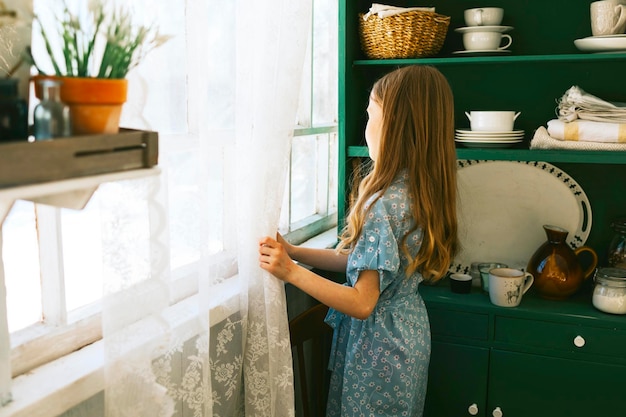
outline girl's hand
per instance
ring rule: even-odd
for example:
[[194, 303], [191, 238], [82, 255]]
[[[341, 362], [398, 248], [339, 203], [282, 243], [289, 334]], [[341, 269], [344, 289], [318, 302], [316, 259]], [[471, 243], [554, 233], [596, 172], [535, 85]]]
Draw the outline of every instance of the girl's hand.
[[283, 246], [287, 253], [292, 259], [294, 258], [293, 251], [295, 247], [295, 246], [289, 243], [281, 234], [277, 232], [276, 237], [277, 242], [281, 245]]
[[[279, 235], [277, 235], [278, 241], [269, 237], [264, 237], [259, 241], [260, 267], [269, 272], [277, 278], [285, 282], [289, 282], [289, 276], [295, 269], [296, 265], [289, 255], [285, 245], [290, 245]], [[280, 242], [281, 239], [283, 243]]]

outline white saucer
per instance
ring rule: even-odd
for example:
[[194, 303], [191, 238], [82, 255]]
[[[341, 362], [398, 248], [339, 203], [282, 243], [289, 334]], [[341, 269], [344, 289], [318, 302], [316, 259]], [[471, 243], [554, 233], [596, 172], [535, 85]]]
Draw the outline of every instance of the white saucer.
[[472, 139], [455, 137], [454, 140], [460, 143], [514, 143], [521, 142], [525, 138], [476, 138]]
[[514, 142], [523, 140], [523, 137], [478, 137], [472, 138], [460, 137], [456, 136], [455, 140], [463, 142]]
[[494, 55], [507, 54], [511, 53], [511, 50], [505, 49], [498, 49], [494, 50], [468, 50], [454, 51], [453, 54], [472, 55]]
[[478, 132], [474, 134], [466, 134], [457, 132], [456, 137], [472, 139], [473, 138], [514, 138], [523, 137], [524, 135], [523, 133], [501, 134], [489, 134]]
[[461, 135], [470, 135], [474, 136], [478, 135], [483, 136], [493, 136], [514, 135], [524, 135], [524, 130], [499, 131], [478, 131], [462, 129], [456, 129], [456, 132]]
[[498, 136], [487, 136], [475, 135], [471, 136], [465, 135], [461, 135], [457, 134], [455, 137], [458, 139], [471, 140], [510, 140], [521, 139], [525, 136], [524, 135]]
[[500, 148], [514, 146], [512, 145], [523, 142], [523, 139], [515, 140], [502, 140], [476, 141], [455, 139], [455, 142], [459, 143], [467, 147], [486, 148]]
[[476, 143], [500, 143], [504, 144], [509, 143], [518, 143], [524, 140], [524, 137], [516, 138], [479, 138], [471, 139], [455, 137], [455, 141], [459, 143], [471, 143], [469, 144]]
[[603, 38], [626, 38], [626, 34], [612, 34], [610, 35], [605, 35], [591, 36], [587, 38], [590, 38], [600, 39]]
[[595, 36], [574, 40], [575, 46], [580, 50], [586, 52], [626, 52], [626, 36], [621, 35], [612, 35], [610, 36]]
[[456, 28], [455, 31], [460, 33], [477, 32], [498, 32], [503, 33], [511, 31], [514, 28], [510, 26], [470, 26], [468, 27], [464, 27]]
[[485, 138], [496, 139], [512, 139], [523, 138], [524, 136], [523, 134], [511, 135], [490, 135], [492, 136], [486, 135], [468, 135], [456, 134], [455, 138], [456, 137], [462, 139], [470, 139], [468, 140], [480, 138], [481, 139]]

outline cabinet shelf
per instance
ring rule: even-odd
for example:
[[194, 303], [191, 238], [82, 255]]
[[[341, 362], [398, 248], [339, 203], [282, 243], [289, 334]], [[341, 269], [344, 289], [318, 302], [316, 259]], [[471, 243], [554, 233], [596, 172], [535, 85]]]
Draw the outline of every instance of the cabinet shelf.
[[[579, 151], [557, 150], [539, 150], [517, 149], [464, 149], [460, 148], [456, 150], [458, 159], [483, 160], [535, 161], [570, 163], [601, 164], [626, 164], [626, 152], [608, 151]], [[350, 146], [348, 149], [348, 157], [366, 157], [369, 155], [367, 146]]]
[[626, 60], [626, 53], [602, 54], [595, 54], [581, 53], [579, 54], [530, 55], [483, 56], [481, 57], [437, 57], [408, 59], [358, 60], [353, 61], [355, 66], [391, 66], [417, 64], [448, 65], [463, 65], [517, 63], [538, 63], [553, 62], [558, 63], [579, 62], [583, 63], [591, 62], [622, 61]]

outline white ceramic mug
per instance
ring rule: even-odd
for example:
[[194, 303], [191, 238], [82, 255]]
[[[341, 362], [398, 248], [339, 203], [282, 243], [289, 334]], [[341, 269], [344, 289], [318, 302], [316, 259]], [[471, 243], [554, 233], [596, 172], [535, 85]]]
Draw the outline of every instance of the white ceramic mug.
[[514, 126], [514, 122], [521, 113], [512, 111], [471, 111], [465, 113], [470, 122], [470, 127], [472, 131], [490, 131], [505, 132], [512, 131]]
[[591, 27], [593, 36], [601, 36], [617, 34], [623, 34], [626, 29], [626, 6], [615, 0], [603, 0], [590, 3], [590, 11]]
[[511, 268], [494, 268], [489, 271], [489, 294], [491, 302], [495, 305], [503, 307], [515, 307], [519, 305], [523, 296], [533, 284], [534, 278], [532, 274], [519, 270]]
[[503, 17], [504, 12], [502, 8], [492, 7], [484, 7], [482, 8], [478, 8], [466, 9], [464, 12], [464, 16], [465, 22], [467, 26], [497, 26], [501, 24]]
[[[510, 35], [501, 33], [497, 31], [471, 31], [463, 34], [463, 43], [466, 50], [483, 51], [488, 51], [503, 50], [509, 47], [512, 43], [512, 39]], [[502, 46], [502, 39], [506, 39], [507, 42]]]

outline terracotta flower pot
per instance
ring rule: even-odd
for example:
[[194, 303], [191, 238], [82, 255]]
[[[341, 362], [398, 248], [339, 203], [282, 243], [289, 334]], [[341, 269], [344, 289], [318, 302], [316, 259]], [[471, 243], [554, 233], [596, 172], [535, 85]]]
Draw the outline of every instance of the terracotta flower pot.
[[34, 76], [33, 80], [35, 84], [35, 94], [37, 98], [41, 98], [41, 91], [36, 80], [44, 78], [53, 78], [61, 81], [61, 100], [69, 106], [72, 129], [72, 133], [76, 135], [85, 134], [118, 133], [122, 107], [127, 98], [127, 79], [112, 79], [42, 76]]

